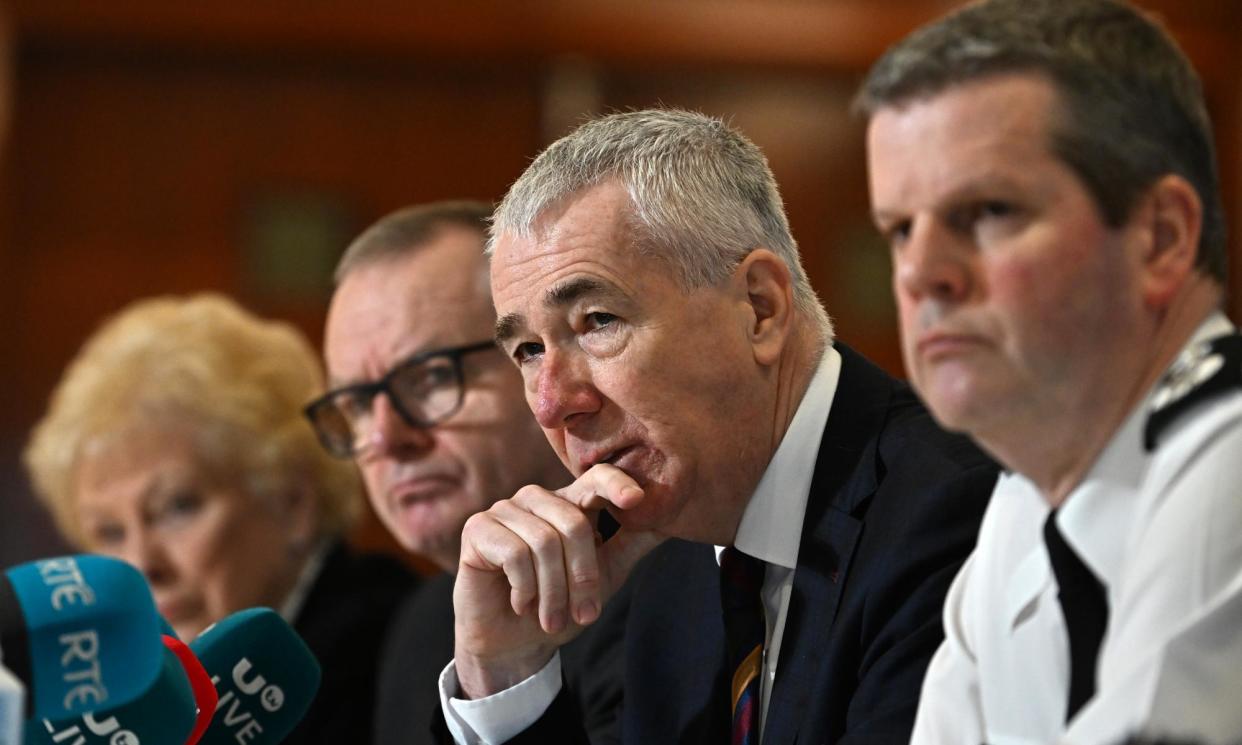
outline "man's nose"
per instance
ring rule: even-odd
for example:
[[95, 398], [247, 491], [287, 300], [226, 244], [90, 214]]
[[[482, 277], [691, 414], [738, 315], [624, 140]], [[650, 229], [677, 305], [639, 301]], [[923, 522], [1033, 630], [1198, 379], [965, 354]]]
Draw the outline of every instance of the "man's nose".
[[934, 218], [927, 217], [915, 220], [906, 239], [893, 253], [894, 286], [898, 293], [914, 300], [932, 299], [942, 301], [960, 301], [968, 295], [972, 286], [971, 264], [973, 251], [965, 238]]
[[384, 457], [407, 458], [416, 456], [431, 449], [434, 444], [434, 437], [429, 428], [417, 427], [408, 423], [396, 409], [387, 393], [380, 393], [372, 400], [370, 415], [361, 433], [360, 445], [363, 457]]
[[528, 387], [528, 400], [539, 424], [547, 430], [568, 427], [574, 419], [589, 415], [599, 410], [602, 404], [602, 397], [593, 383], [588, 364], [575, 355], [550, 350], [545, 352], [540, 368]]

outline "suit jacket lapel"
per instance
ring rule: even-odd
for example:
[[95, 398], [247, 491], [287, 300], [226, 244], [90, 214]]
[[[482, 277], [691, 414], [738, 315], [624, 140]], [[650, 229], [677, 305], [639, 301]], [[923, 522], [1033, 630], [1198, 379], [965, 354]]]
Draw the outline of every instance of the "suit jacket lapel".
[[877, 489], [878, 478], [874, 447], [875, 435], [881, 427], [893, 392], [887, 378], [870, 363], [838, 341], [834, 345], [843, 357], [839, 381], [821, 443], [804, 522], [798, 560], [781, 646], [776, 682], [770, 699], [763, 739], [764, 745], [781, 745], [794, 742], [801, 724], [817, 693], [815, 683], [821, 667], [825, 663], [834, 619], [862, 523], [850, 514]]
[[626, 743], [727, 742], [729, 734], [729, 689], [724, 663], [725, 647], [719, 585], [719, 572], [711, 547], [670, 539], [642, 562], [640, 582], [634, 589], [636, 601], [631, 607], [626, 636], [626, 699], [622, 710]]

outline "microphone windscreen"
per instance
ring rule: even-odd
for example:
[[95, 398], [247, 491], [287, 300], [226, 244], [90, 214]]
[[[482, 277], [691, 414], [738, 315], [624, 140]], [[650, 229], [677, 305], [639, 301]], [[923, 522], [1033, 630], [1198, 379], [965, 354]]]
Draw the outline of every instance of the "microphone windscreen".
[[235, 613], [207, 628], [189, 645], [211, 676], [219, 697], [215, 717], [200, 742], [204, 745], [236, 745], [243, 742], [258, 745], [274, 745], [282, 740], [303, 717], [318, 689], [321, 674], [318, 662], [305, 643], [277, 613], [267, 608], [252, 608]]
[[27, 717], [66, 720], [89, 712], [116, 708], [146, 693], [160, 673], [165, 651], [160, 639], [160, 623], [149, 588], [141, 574], [123, 561], [102, 556], [78, 555], [30, 562], [7, 569], [0, 580], [0, 647], [4, 648], [5, 664], [27, 687]]
[[0, 745], [18, 745], [22, 742], [23, 732], [23, 722], [25, 718], [25, 687], [17, 677], [0, 663]]
[[164, 643], [178, 658], [181, 663], [194, 696], [197, 710], [194, 726], [184, 745], [196, 745], [210, 724], [217, 706], [217, 693], [209, 675], [192, 650], [183, 642], [173, 636], [165, 635], [163, 639]]
[[86, 714], [76, 718], [52, 721], [46, 718], [26, 722], [25, 745], [61, 745], [77, 743], [84, 745], [183, 745], [194, 729], [196, 718], [196, 704], [193, 691], [180, 660], [174, 650], [162, 646], [162, 660], [157, 678], [143, 695], [121, 706]]

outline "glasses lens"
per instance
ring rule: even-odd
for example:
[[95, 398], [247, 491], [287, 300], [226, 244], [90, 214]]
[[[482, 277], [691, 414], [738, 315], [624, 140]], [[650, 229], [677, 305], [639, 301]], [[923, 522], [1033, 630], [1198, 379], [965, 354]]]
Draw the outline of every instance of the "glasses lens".
[[317, 402], [308, 412], [312, 424], [321, 442], [331, 454], [341, 457], [349, 457], [354, 453], [355, 431], [350, 420], [337, 404], [338, 395]]
[[461, 397], [461, 384], [460, 377], [452, 359], [448, 357], [434, 357], [395, 372], [390, 381], [390, 390], [401, 406], [417, 423], [427, 426], [436, 423], [454, 412], [459, 404]]

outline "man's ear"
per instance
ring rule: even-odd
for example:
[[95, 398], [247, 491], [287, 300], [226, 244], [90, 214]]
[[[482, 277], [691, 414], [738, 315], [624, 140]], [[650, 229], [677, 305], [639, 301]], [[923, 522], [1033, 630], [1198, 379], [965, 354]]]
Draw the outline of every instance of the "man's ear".
[[757, 364], [768, 366], [775, 363], [788, 341], [793, 321], [793, 280], [789, 268], [776, 254], [764, 247], [752, 251], [739, 265], [733, 274], [739, 290], [744, 290], [748, 339], [752, 346]]
[[1149, 189], [1140, 208], [1146, 246], [1141, 261], [1141, 290], [1144, 303], [1149, 309], [1158, 310], [1168, 306], [1194, 271], [1199, 248], [1203, 211], [1202, 201], [1194, 187], [1181, 176], [1169, 174], [1157, 180]]

